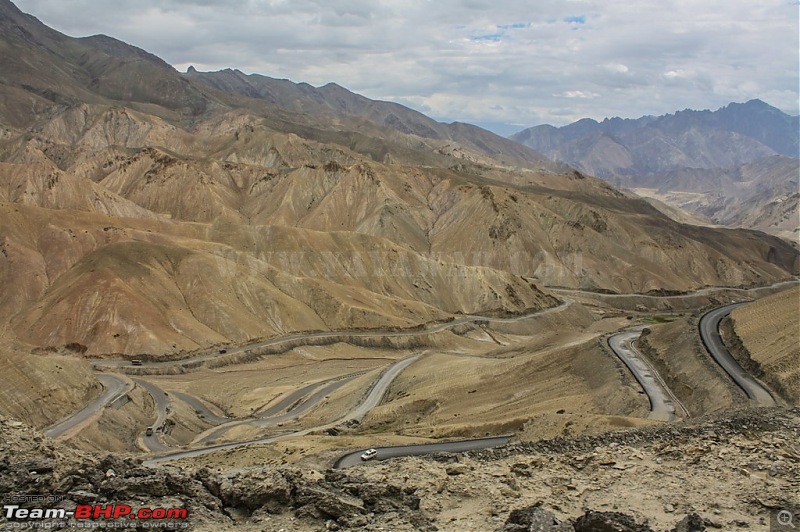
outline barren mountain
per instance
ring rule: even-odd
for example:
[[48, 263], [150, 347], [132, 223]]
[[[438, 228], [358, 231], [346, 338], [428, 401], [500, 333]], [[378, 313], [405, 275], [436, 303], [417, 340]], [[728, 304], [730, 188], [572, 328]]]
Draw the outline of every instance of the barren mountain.
[[0, 142], [0, 190], [5, 292], [2, 313], [14, 337], [37, 346], [84, 345], [90, 354], [188, 351], [222, 342], [237, 342], [299, 330], [357, 327], [411, 326], [461, 313], [518, 312], [557, 304], [538, 289], [544, 284], [618, 291], [685, 290], [706, 285], [761, 284], [790, 275], [797, 267], [797, 252], [782, 242], [757, 233], [713, 230], [674, 223], [641, 199], [618, 192], [600, 180], [546, 162], [539, 153], [470, 125], [438, 123], [398, 104], [372, 101], [332, 84], [320, 88], [231, 71], [180, 74], [152, 54], [105, 36], [76, 39], [59, 34], [0, 0], [3, 55], [0, 88], [9, 104], [0, 109], [0, 121], [9, 125]]
[[658, 117], [647, 116], [637, 119], [606, 119], [602, 122], [585, 119], [560, 128], [544, 125], [526, 129], [512, 136], [514, 140], [538, 150], [554, 159], [563, 161], [600, 177], [625, 177], [635, 182], [679, 168], [723, 168], [735, 166], [777, 154], [796, 158], [800, 152], [797, 116], [790, 116], [759, 100], [752, 100], [742, 104], [733, 103], [716, 111], [702, 111], [686, 110]]
[[714, 223], [723, 225], [755, 228], [796, 242], [800, 232], [800, 208], [797, 203], [800, 198], [800, 159], [778, 155], [729, 169], [688, 169], [676, 170], [660, 177], [649, 179], [633, 190], [642, 196], [655, 198], [695, 214]]
[[789, 116], [759, 100], [752, 100], [743, 104], [731, 104], [716, 111], [683, 111], [659, 117], [648, 116], [633, 120], [607, 119], [602, 122], [585, 119], [563, 127], [539, 126], [515, 134], [512, 138], [557, 160], [571, 164], [584, 171], [604, 178], [615, 184], [661, 200], [673, 206], [684, 208], [715, 223], [731, 226], [758, 229], [796, 240], [800, 225], [797, 214], [798, 166], [798, 117]]
[[[800, 253], [783, 239], [753, 230], [718, 228], [677, 222], [640, 197], [468, 123], [442, 124], [404, 106], [367, 99], [333, 83], [319, 87], [230, 70], [180, 73], [154, 55], [107, 36], [68, 38], [0, 0], [0, 465], [0, 487], [14, 495], [64, 494], [60, 507], [106, 502], [188, 508], [192, 530], [258, 529], [531, 530], [543, 520], [562, 530], [630, 529], [730, 528], [766, 523], [769, 508], [783, 508], [797, 476], [797, 410], [743, 409], [708, 419], [675, 423], [646, 419], [651, 403], [607, 339], [619, 330], [647, 326], [637, 345], [692, 417], [738, 405], [743, 395], [704, 351], [696, 332], [703, 307], [779, 290], [800, 272]], [[675, 153], [704, 137], [703, 150], [721, 139], [733, 146], [746, 137], [740, 154], [714, 154], [714, 165], [767, 154], [773, 158], [715, 178], [744, 202], [783, 186], [795, 159], [773, 155], [784, 140], [754, 126], [751, 117], [718, 134], [706, 135], [705, 114], [680, 116], [698, 125]], [[780, 294], [734, 311], [735, 331], [747, 352], [737, 352], [791, 391], [796, 389], [796, 335], [785, 333], [793, 301]], [[355, 470], [329, 468], [344, 450], [513, 433], [509, 446], [459, 455], [370, 460]], [[614, 137], [673, 120], [620, 121], [594, 145], [592, 169], [636, 168], [638, 157]], [[100, 458], [76, 449], [126, 452]], [[131, 455], [142, 451], [154, 459], [145, 466]], [[652, 129], [656, 145], [673, 133]], [[685, 184], [684, 194], [705, 192]], [[46, 428], [46, 437], [25, 425]]]

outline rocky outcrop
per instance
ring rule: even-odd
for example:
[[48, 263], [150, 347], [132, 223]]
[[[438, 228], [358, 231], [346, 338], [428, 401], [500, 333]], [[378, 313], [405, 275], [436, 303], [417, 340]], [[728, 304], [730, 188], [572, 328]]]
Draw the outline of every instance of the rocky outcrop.
[[[444, 454], [374, 463], [353, 469], [321, 471], [312, 467], [250, 465], [242, 468], [193, 467], [191, 463], [147, 468], [140, 461], [115, 455], [97, 457], [63, 447], [17, 421], [0, 418], [0, 491], [16, 495], [52, 494], [65, 496], [51, 506], [72, 510], [78, 504], [129, 504], [134, 507], [187, 508], [191, 527], [196, 530], [454, 530], [480, 530], [574, 532], [672, 530], [680, 532], [738, 528], [765, 523], [771, 510], [791, 504], [789, 493], [800, 469], [800, 410], [762, 409], [735, 412], [688, 423], [523, 444], [453, 456]], [[716, 497], [709, 501], [705, 488], [713, 481]], [[655, 511], [654, 499], [663, 503], [663, 511]]]

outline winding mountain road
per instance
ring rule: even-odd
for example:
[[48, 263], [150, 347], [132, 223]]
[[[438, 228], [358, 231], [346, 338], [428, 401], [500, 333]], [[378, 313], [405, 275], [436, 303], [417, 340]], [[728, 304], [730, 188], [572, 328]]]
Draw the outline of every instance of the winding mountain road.
[[[483, 321], [503, 323], [517, 322], [566, 310], [573, 304], [572, 300], [566, 298], [557, 306], [518, 316], [504, 318], [470, 315], [465, 315], [448, 322], [434, 325], [426, 328], [401, 331], [335, 331], [312, 333], [298, 333], [228, 349], [225, 353], [214, 352], [185, 359], [159, 362], [144, 362], [140, 367], [166, 368], [171, 367], [195, 367], [207, 361], [234, 354], [245, 353], [256, 349], [293, 341], [321, 339], [339, 336], [369, 337], [411, 336], [437, 333], [462, 324]], [[101, 409], [129, 390], [133, 386], [129, 386], [122, 393], [118, 383], [125, 382], [120, 378], [100, 372], [98, 379], [108, 391], [79, 411], [49, 428], [46, 433], [51, 437], [57, 437], [72, 428], [83, 424]], [[99, 372], [100, 368], [112, 369], [131, 366], [130, 360], [101, 360], [91, 362], [92, 368]], [[154, 447], [164, 444], [156, 437], [151, 437], [145, 442]], [[160, 394], [155, 391], [154, 400]], [[214, 421], [222, 421], [220, 417]]]
[[[343, 379], [337, 379], [330, 382], [316, 383], [301, 388], [292, 393], [276, 405], [250, 418], [242, 419], [227, 423], [199, 436], [192, 443], [208, 444], [213, 442], [228, 431], [237, 426], [246, 425], [257, 427], [275, 426], [286, 421], [297, 419], [313, 408], [323, 399], [338, 389], [352, 381], [357, 375], [353, 375]], [[315, 392], [301, 401], [308, 392], [316, 389]], [[283, 411], [288, 407], [287, 411], [283, 413], [277, 409], [283, 405]]]
[[153, 433], [148, 436], [146, 432], [142, 435], [145, 446], [151, 451], [156, 452], [162, 452], [170, 449], [170, 447], [164, 444], [160, 438], [170, 407], [170, 401], [166, 393], [153, 383], [140, 379], [133, 379], [135, 383], [149, 393], [153, 399], [156, 413], [156, 420], [151, 427]]
[[682, 404], [668, 387], [661, 377], [645, 356], [640, 353], [632, 343], [640, 336], [645, 326], [640, 326], [612, 335], [608, 340], [608, 345], [629, 369], [635, 378], [642, 387], [650, 402], [650, 412], [647, 417], [651, 419], [665, 421], [673, 421], [677, 419], [676, 406], [680, 409], [684, 417], [688, 417], [688, 412]]
[[[361, 338], [373, 338], [418, 336], [438, 333], [467, 323], [482, 322], [491, 322], [506, 323], [517, 322], [565, 310], [573, 304], [573, 300], [565, 299], [560, 304], [554, 307], [536, 311], [523, 315], [504, 318], [472, 315], [465, 315], [444, 323], [440, 323], [423, 328], [398, 331], [385, 330], [363, 331], [351, 331], [345, 330], [302, 333], [296, 333], [276, 338], [255, 342], [241, 346], [226, 349], [224, 353], [217, 351], [183, 359], [152, 362], [144, 362], [136, 368], [160, 368], [183, 367], [188, 369], [199, 366], [208, 361], [291, 342], [300, 341], [310, 341], [343, 336]], [[126, 368], [131, 366], [131, 362], [127, 360], [100, 360], [91, 362], [94, 368]]]
[[[145, 363], [151, 367], [194, 366], [221, 357], [297, 340], [312, 340], [339, 336], [366, 337], [410, 336], [436, 333], [466, 323], [479, 321], [500, 322], [514, 322], [564, 310], [572, 304], [572, 300], [565, 299], [560, 305], [521, 316], [498, 318], [468, 315], [422, 329], [399, 331], [335, 331], [312, 333], [299, 333], [229, 349], [226, 353], [212, 353], [181, 360]], [[374, 384], [363, 401], [349, 414], [334, 422], [325, 425], [249, 441], [212, 445], [203, 448], [175, 452], [152, 458], [144, 463], [151, 465], [158, 463], [203, 455], [218, 450], [272, 442], [330, 428], [349, 420], [359, 420], [380, 403], [392, 381], [421, 355], [417, 355], [397, 362], [389, 367]], [[676, 417], [675, 404], [687, 412], [647, 360], [630, 343], [641, 332], [625, 331], [609, 338], [609, 345], [630, 369], [645, 390], [651, 403], [651, 418], [671, 420]], [[707, 313], [701, 320], [700, 333], [705, 345], [715, 359], [756, 403], [766, 405], [775, 403], [769, 392], [739, 366], [724, 346], [718, 333], [719, 321], [739, 304], [733, 304]], [[508, 442], [508, 436], [465, 441], [380, 448], [378, 459], [441, 452], [453, 452], [497, 446]], [[271, 424], [283, 416], [298, 417], [297, 409], [301, 407], [306, 411], [341, 384], [330, 389], [321, 389], [310, 398], [284, 414], [275, 415], [311, 390], [318, 383], [297, 390], [277, 404], [260, 413], [262, 418], [252, 423]], [[113, 393], [106, 393], [84, 409], [49, 429], [48, 434], [59, 434], [83, 422], [120, 395]], [[361, 450], [340, 458], [337, 467], [346, 467], [360, 462]], [[95, 368], [128, 366], [131, 362], [122, 360], [110, 360], [92, 363]], [[693, 294], [666, 296], [648, 296], [659, 298], [685, 297], [718, 290], [731, 290], [724, 288], [705, 288]], [[164, 451], [168, 449], [156, 436], [155, 441], [146, 442], [153, 451]], [[150, 392], [158, 404], [157, 427], [165, 409], [155, 390]], [[773, 287], [798, 283], [793, 280], [774, 284]], [[562, 293], [574, 292], [569, 290], [557, 290]], [[195, 408], [199, 412], [204, 413], [203, 408]], [[214, 416], [218, 422], [225, 419]], [[750, 293], [757, 289], [743, 290]], [[220, 428], [231, 423], [226, 421]]]
[[194, 409], [196, 414], [205, 421], [213, 425], [221, 425], [230, 422], [232, 418], [223, 417], [219, 416], [208, 408], [202, 401], [195, 397], [185, 393], [173, 390], [171, 389], [169, 393], [176, 397]]
[[394, 379], [407, 367], [418, 359], [422, 355], [413, 355], [396, 362], [388, 367], [374, 383], [361, 403], [345, 416], [333, 422], [323, 425], [273, 436], [240, 442], [212, 445], [203, 448], [174, 452], [160, 456], [154, 457], [143, 462], [145, 465], [149, 465], [186, 458], [196, 457], [220, 450], [239, 448], [257, 444], [270, 443], [293, 437], [303, 436], [313, 432], [332, 428], [352, 419], [359, 420], [380, 403]]
[[83, 426], [94, 419], [95, 415], [102, 411], [105, 407], [120, 397], [128, 392], [133, 388], [133, 384], [129, 381], [113, 375], [105, 374], [100, 374], [96, 377], [104, 388], [103, 393], [79, 411], [45, 430], [44, 434], [51, 438], [57, 438]]
[[635, 297], [640, 298], [645, 298], [657, 300], [665, 300], [689, 298], [721, 292], [736, 292], [744, 296], [752, 297], [759, 295], [760, 292], [770, 292], [783, 287], [794, 285], [800, 283], [800, 278], [793, 278], [788, 280], [776, 283], [766, 286], [751, 288], [741, 288], [717, 286], [712, 286], [685, 293], [677, 294], [668, 294], [662, 295], [658, 294], [636, 293], [615, 293], [595, 292], [576, 289], [560, 288], [548, 288], [549, 291], [559, 294], [582, 294], [610, 299]]
[[737, 307], [746, 303], [735, 303], [708, 311], [701, 319], [699, 323], [699, 331], [703, 344], [714, 359], [731, 378], [747, 395], [755, 404], [762, 406], [774, 406], [776, 402], [771, 394], [766, 388], [739, 365], [723, 342], [719, 330], [720, 322]]

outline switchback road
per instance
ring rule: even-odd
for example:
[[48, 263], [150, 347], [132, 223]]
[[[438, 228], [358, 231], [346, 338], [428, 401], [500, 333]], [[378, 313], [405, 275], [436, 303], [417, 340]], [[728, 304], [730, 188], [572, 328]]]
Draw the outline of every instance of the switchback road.
[[196, 457], [220, 450], [239, 448], [256, 444], [270, 443], [293, 437], [303, 436], [312, 432], [325, 430], [353, 419], [360, 420], [373, 408], [379, 404], [394, 379], [407, 367], [418, 359], [422, 355], [414, 355], [396, 362], [387, 368], [375, 382], [367, 393], [364, 400], [348, 414], [333, 422], [327, 424], [298, 431], [262, 438], [247, 441], [213, 445], [198, 449], [174, 452], [146, 460], [144, 464], [149, 465], [186, 458]]
[[117, 376], [106, 374], [101, 374], [96, 377], [104, 388], [103, 393], [75, 414], [50, 427], [44, 431], [45, 435], [51, 438], [56, 438], [64, 434], [80, 427], [94, 419], [95, 415], [103, 410], [108, 405], [132, 389], [133, 386], [131, 382]]
[[[246, 425], [257, 427], [275, 426], [286, 421], [297, 419], [317, 405], [322, 400], [338, 389], [350, 382], [356, 376], [348, 376], [342, 379], [337, 379], [331, 382], [316, 383], [299, 389], [292, 393], [285, 399], [276, 405], [251, 418], [242, 419], [227, 423], [200, 435], [193, 443], [209, 444], [215, 441], [226, 432], [237, 426]], [[290, 408], [284, 412], [274, 410], [283, 404]], [[297, 397], [293, 402], [287, 402], [300, 392], [305, 392]], [[309, 391], [316, 389], [314, 393], [301, 400]]]
[[761, 406], [772, 406], [776, 404], [774, 398], [766, 388], [741, 367], [724, 344], [719, 333], [719, 325], [723, 318], [730, 314], [732, 310], [745, 303], [736, 303], [708, 311], [699, 321], [699, 331], [701, 339], [707, 350], [718, 364], [727, 372], [732, 379], [747, 395], [752, 401]]
[[151, 425], [152, 433], [148, 436], [146, 432], [142, 435], [145, 446], [151, 451], [159, 452], [168, 450], [170, 448], [161, 441], [160, 436], [163, 430], [170, 406], [170, 402], [166, 393], [153, 383], [140, 379], [133, 379], [135, 383], [149, 393], [153, 399], [156, 415], [156, 419], [153, 425]]
[[645, 326], [641, 326], [612, 335], [608, 340], [608, 344], [613, 351], [623, 362], [628, 368], [642, 387], [650, 402], [650, 412], [647, 418], [665, 421], [673, 421], [677, 418], [676, 411], [676, 405], [681, 411], [684, 417], [688, 417], [688, 412], [668, 387], [658, 373], [633, 344], [633, 341], [640, 337]]
[[219, 416], [208, 408], [202, 401], [197, 398], [186, 393], [172, 390], [169, 390], [171, 394], [187, 404], [194, 409], [198, 417], [213, 425], [221, 425], [230, 422], [230, 418]]

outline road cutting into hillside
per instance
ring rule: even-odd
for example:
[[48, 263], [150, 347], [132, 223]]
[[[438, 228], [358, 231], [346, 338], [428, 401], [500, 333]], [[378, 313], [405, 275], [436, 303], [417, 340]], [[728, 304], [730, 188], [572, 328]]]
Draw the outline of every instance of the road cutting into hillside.
[[[214, 352], [186, 359], [157, 362], [143, 362], [135, 368], [145, 368], [196, 367], [208, 361], [238, 354], [243, 354], [259, 349], [284, 343], [298, 341], [308, 341], [312, 343], [316, 340], [339, 336], [358, 337], [376, 337], [376, 338], [433, 334], [467, 323], [483, 322], [514, 323], [567, 310], [573, 303], [571, 299], [564, 298], [562, 302], [557, 306], [523, 315], [502, 318], [496, 317], [469, 315], [456, 318], [448, 322], [434, 325], [424, 329], [397, 331], [334, 331], [311, 333], [298, 333], [228, 349], [224, 353]], [[85, 414], [82, 410], [54, 425], [53, 429], [59, 428], [53, 434], [57, 435], [82, 422], [94, 412], [113, 401], [117, 396], [104, 394], [90, 405], [92, 412]], [[131, 367], [131, 360], [107, 360], [105, 361], [92, 361], [92, 366], [99, 374], [98, 379], [102, 380], [106, 374], [101, 370]], [[160, 441], [157, 437], [149, 439], [153, 446], [158, 446]], [[108, 377], [108, 383], [114, 382], [115, 377]]]
[[[350, 382], [358, 376], [363, 375], [363, 371], [358, 373], [316, 383], [301, 388], [291, 393], [277, 404], [250, 418], [233, 421], [199, 435], [192, 443], [197, 444], [209, 444], [219, 439], [222, 435], [236, 426], [247, 425], [254, 427], [267, 427], [276, 426], [281, 423], [298, 419], [304, 414], [316, 406], [324, 399], [337, 390]], [[316, 390], [311, 395], [307, 395], [313, 390]]]
[[161, 434], [165, 431], [167, 417], [171, 408], [170, 400], [165, 392], [160, 388], [151, 382], [136, 378], [134, 382], [145, 390], [153, 399], [156, 416], [156, 420], [142, 435], [143, 441], [148, 450], [154, 452], [161, 452], [170, 449], [161, 439]]
[[420, 353], [403, 359], [394, 363], [382, 372], [380, 376], [373, 384], [360, 404], [344, 416], [333, 422], [327, 424], [273, 436], [240, 442], [213, 445], [202, 448], [176, 452], [155, 457], [144, 461], [144, 465], [150, 465], [187, 458], [201, 456], [212, 452], [274, 442], [332, 428], [352, 420], [359, 421], [375, 407], [379, 405], [392, 382], [411, 364], [421, 357]]
[[[502, 436], [454, 441], [400, 446], [380, 447], [374, 448], [377, 452], [372, 460], [378, 461], [407, 456], [417, 456], [436, 453], [454, 453], [485, 449], [507, 444], [512, 436]], [[367, 450], [363, 449], [342, 455], [333, 465], [334, 469], [348, 468], [362, 463], [361, 455]]]
[[[495, 322], [516, 322], [564, 310], [573, 304], [572, 300], [565, 299], [560, 305], [526, 315], [503, 318], [475, 316], [463, 316], [446, 323], [437, 324], [422, 330], [388, 331], [358, 331], [350, 332], [346, 331], [292, 334], [288, 336], [250, 344], [229, 350], [228, 353], [213, 353], [182, 360], [147, 363], [147, 365], [159, 367], [192, 364], [201, 364], [206, 361], [230, 354], [243, 353], [270, 345], [276, 345], [281, 343], [307, 339], [314, 340], [339, 335], [362, 337], [406, 336], [436, 333], [465, 323], [482, 321]], [[655, 384], [656, 389], [666, 390], [660, 399], [654, 399], [648, 393], [651, 403], [651, 408], [654, 403], [661, 405], [650, 413], [657, 418], [670, 418], [675, 415], [675, 405], [681, 406], [654, 370], [648, 363], [644, 362], [644, 366], [640, 370], [640, 374], [648, 373]], [[305, 434], [314, 430], [320, 430], [336, 425], [335, 424], [322, 427], [316, 427], [312, 429], [243, 442], [234, 442], [229, 444], [213, 445], [200, 450], [187, 451], [174, 458], [169, 459], [198, 455], [193, 452], [203, 454], [218, 449], [227, 449], [257, 443], [263, 443]], [[355, 418], [362, 417], [378, 404], [382, 395], [378, 398], [376, 403], [370, 405], [370, 396], [347, 418]], [[81, 411], [53, 427], [54, 429], [65, 424], [69, 427], [86, 421]], [[130, 361], [116, 361], [95, 362], [95, 369], [105, 364], [111, 367], [118, 367], [130, 364]], [[276, 417], [292, 414], [289, 411], [282, 415], [274, 411], [275, 417], [259, 420], [264, 426], [273, 423], [277, 424]], [[771, 398], [767, 392], [768, 399], [762, 394], [753, 392], [766, 405]], [[309, 401], [302, 405], [305, 411], [313, 407], [317, 401]], [[693, 294], [685, 294], [683, 295], [651, 296], [664, 298], [688, 297]], [[102, 406], [101, 397], [93, 403], [94, 412]], [[156, 442], [151, 445], [153, 450], [166, 450], [166, 448], [158, 449], [160, 441], [156, 435]], [[704, 293], [716, 290], [731, 290], [726, 288], [706, 288], [699, 291]], [[773, 287], [797, 283], [797, 279], [780, 283], [776, 283]], [[405, 359], [390, 367], [391, 370], [409, 359]], [[646, 360], [637, 351], [636, 360]], [[237, 422], [227, 422], [219, 425], [239, 424], [241, 423]], [[206, 441], [216, 439], [222, 432], [216, 434], [214, 438], [207, 438]], [[299, 393], [301, 397], [309, 388], [302, 393], [300, 389], [293, 393]], [[740, 290], [751, 294], [754, 290]], [[318, 399], [325, 396], [318, 393]], [[214, 421], [224, 421], [221, 417]], [[669, 405], [671, 401], [672, 407], [671, 413]], [[109, 397], [109, 402], [116, 397]], [[701, 337], [704, 333], [701, 326]], [[272, 409], [279, 405], [273, 405]], [[287, 419], [293, 418], [290, 415]], [[621, 350], [622, 343], [619, 344]], [[767, 289], [771, 287], [763, 287]]]
[[640, 337], [646, 326], [640, 326], [613, 335], [608, 338], [608, 345], [616, 355], [627, 367], [641, 386], [650, 401], [650, 412], [647, 417], [651, 419], [663, 421], [675, 421], [678, 417], [678, 410], [683, 418], [688, 417], [688, 411], [669, 388], [647, 358], [633, 345], [634, 341]]
[[207, 407], [202, 401], [195, 397], [180, 391], [170, 390], [170, 393], [191, 407], [195, 412], [199, 418], [212, 425], [221, 425], [230, 422], [231, 418], [219, 416]]
[[63, 436], [68, 436], [72, 432], [91, 422], [104, 408], [128, 392], [133, 388], [133, 383], [117, 376], [106, 374], [100, 374], [97, 378], [104, 388], [103, 393], [80, 410], [69, 417], [50, 427], [44, 431], [45, 435], [51, 438], [57, 438]]
[[[313, 345], [315, 340], [322, 340], [339, 337], [362, 338], [382, 338], [419, 336], [433, 334], [445, 331], [464, 324], [482, 322], [512, 323], [547, 315], [565, 310], [573, 304], [572, 300], [564, 299], [559, 305], [549, 308], [522, 315], [502, 318], [489, 316], [467, 315], [455, 318], [449, 321], [422, 328], [397, 331], [385, 330], [366, 331], [360, 330], [347, 330], [301, 333], [296, 333], [276, 338], [255, 342], [241, 346], [216, 351], [184, 359], [161, 361], [144, 361], [134, 367], [138, 370], [145, 370], [149, 368], [165, 368], [180, 367], [186, 369], [191, 369], [199, 366], [206, 362], [242, 354], [261, 349], [286, 343], [297, 342]], [[126, 368], [131, 367], [131, 360], [99, 360], [92, 362], [92, 368], [97, 369], [110, 368]]]
[[699, 331], [703, 344], [714, 359], [731, 378], [745, 393], [751, 401], [760, 406], [775, 406], [776, 402], [769, 390], [739, 365], [723, 342], [719, 332], [720, 322], [736, 308], [746, 303], [735, 303], [714, 309], [704, 314], [699, 323]]

